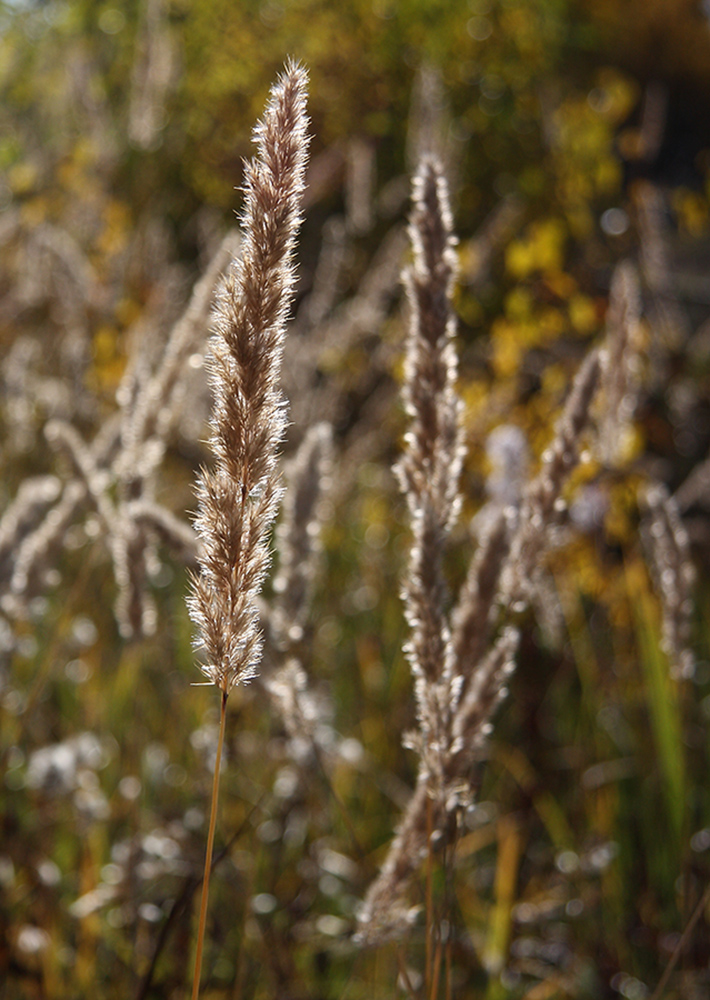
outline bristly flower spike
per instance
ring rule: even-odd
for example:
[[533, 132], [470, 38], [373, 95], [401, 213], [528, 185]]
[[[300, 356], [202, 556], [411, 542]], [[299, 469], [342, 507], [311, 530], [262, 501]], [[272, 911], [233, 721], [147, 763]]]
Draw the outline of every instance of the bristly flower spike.
[[286, 403], [279, 385], [285, 328], [295, 279], [293, 256], [299, 223], [308, 141], [305, 106], [307, 74], [303, 68], [291, 62], [273, 88], [264, 117], [254, 131], [259, 156], [245, 168], [242, 253], [232, 264], [217, 302], [214, 334], [211, 341], [210, 376], [215, 399], [210, 443], [217, 459], [214, 470], [202, 472], [197, 488], [198, 510], [195, 526], [202, 540], [199, 574], [194, 578], [189, 608], [208, 658], [201, 670], [225, 693], [254, 676], [260, 659], [262, 644], [256, 600], [269, 565], [268, 536], [281, 496], [276, 460], [286, 425]]
[[191, 1000], [198, 998], [216, 819], [220, 764], [224, 739], [227, 701], [230, 689], [254, 676], [260, 661], [263, 641], [258, 621], [257, 599], [269, 564], [268, 536], [281, 496], [276, 459], [286, 428], [286, 402], [279, 384], [285, 331], [295, 279], [293, 260], [305, 174], [307, 146], [306, 73], [302, 67], [290, 62], [273, 88], [263, 119], [254, 130], [259, 156], [245, 167], [242, 253], [232, 264], [217, 302], [209, 368], [214, 397], [211, 443], [216, 459], [214, 470], [201, 472], [197, 485], [198, 509], [195, 526], [202, 543], [198, 555], [199, 569], [187, 604], [208, 658], [201, 671], [221, 690], [220, 725], [215, 765]]

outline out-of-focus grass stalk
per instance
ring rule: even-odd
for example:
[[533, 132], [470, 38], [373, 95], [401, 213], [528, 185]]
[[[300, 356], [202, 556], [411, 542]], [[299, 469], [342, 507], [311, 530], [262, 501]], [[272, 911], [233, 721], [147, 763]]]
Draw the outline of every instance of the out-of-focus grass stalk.
[[564, 811], [551, 791], [545, 788], [539, 776], [522, 750], [511, 745], [498, 744], [495, 748], [494, 756], [505, 768], [518, 785], [531, 799], [533, 805], [553, 844], [560, 850], [570, 848], [574, 843], [574, 835]]
[[685, 767], [682, 736], [682, 724], [678, 685], [670, 676], [668, 658], [662, 650], [658, 626], [659, 617], [651, 594], [645, 569], [640, 562], [627, 564], [625, 572], [627, 589], [635, 617], [635, 625], [648, 700], [651, 723], [657, 749], [664, 793], [675, 850], [680, 850], [685, 814]]
[[216, 458], [214, 470], [203, 470], [197, 483], [198, 515], [194, 524], [202, 542], [188, 606], [207, 659], [200, 669], [221, 691], [220, 736], [215, 766], [192, 995], [198, 998], [216, 814], [227, 699], [232, 688], [253, 678], [260, 664], [263, 640], [259, 625], [258, 597], [270, 562], [268, 539], [281, 497], [277, 456], [286, 429], [286, 403], [280, 385], [285, 327], [295, 283], [294, 256], [307, 154], [306, 72], [291, 61], [271, 91], [264, 117], [254, 131], [259, 156], [245, 166], [242, 254], [232, 264], [218, 299], [211, 347], [210, 370], [214, 398], [211, 445]]
[[499, 975], [503, 968], [512, 932], [512, 911], [519, 869], [524, 843], [522, 833], [513, 817], [503, 817], [498, 824], [498, 853], [495, 877], [495, 895], [496, 899], [490, 921], [488, 937], [485, 948], [484, 960], [486, 967], [491, 974], [489, 981], [487, 994], [488, 1000], [497, 1000], [502, 997], [499, 979]]
[[211, 802], [210, 818], [203, 879], [203, 886], [201, 898], [198, 935], [195, 959], [195, 972], [192, 993], [192, 1000], [197, 1000], [199, 992], [200, 973], [202, 962], [202, 957], [208, 898], [208, 885], [211, 871], [218, 800], [219, 779], [226, 721], [226, 710], [228, 694], [223, 690], [221, 700], [219, 734], [215, 761]]

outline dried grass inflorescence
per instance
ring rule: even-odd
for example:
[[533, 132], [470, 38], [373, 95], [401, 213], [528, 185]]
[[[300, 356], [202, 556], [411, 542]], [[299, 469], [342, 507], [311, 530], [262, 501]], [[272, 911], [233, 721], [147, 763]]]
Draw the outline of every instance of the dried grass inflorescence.
[[329, 424], [321, 423], [310, 428], [284, 472], [285, 492], [282, 518], [276, 531], [278, 568], [273, 581], [273, 597], [267, 610], [269, 648], [265, 660], [265, 686], [274, 708], [279, 715], [290, 738], [290, 753], [294, 758], [305, 760], [316, 749], [332, 751], [333, 732], [326, 722], [328, 713], [324, 704], [309, 687], [307, 675], [301, 661], [301, 652], [311, 607], [314, 584], [320, 567], [322, 550], [320, 534], [326, 506], [324, 500], [330, 481], [332, 458], [332, 430]]
[[269, 617], [271, 636], [276, 647], [282, 651], [302, 639], [310, 608], [313, 587], [320, 560], [321, 548], [320, 531], [323, 518], [324, 496], [329, 485], [332, 460], [332, 429], [328, 423], [318, 423], [307, 432], [295, 456], [288, 464], [284, 474], [286, 486], [282, 517], [277, 532], [278, 571], [273, 580], [274, 597]]
[[43, 517], [48, 507], [55, 502], [61, 491], [60, 481], [54, 476], [38, 476], [25, 480], [21, 485], [15, 499], [5, 512], [0, 523], [0, 579], [4, 580], [12, 570], [13, 554], [22, 542], [35, 528], [37, 524]]
[[446, 541], [460, 504], [458, 481], [463, 457], [459, 415], [462, 407], [455, 393], [456, 359], [453, 344], [454, 320], [450, 299], [456, 268], [446, 186], [439, 164], [429, 158], [423, 162], [414, 184], [414, 210], [410, 230], [415, 262], [405, 276], [411, 307], [411, 329], [405, 369], [404, 399], [413, 424], [406, 438], [407, 451], [396, 469], [411, 511], [413, 539], [403, 595], [410, 636], [406, 649], [415, 679], [419, 728], [406, 742], [421, 756], [417, 784], [379, 874], [367, 893], [359, 918], [358, 940], [369, 945], [403, 934], [416, 912], [407, 905], [408, 888], [430, 850], [447, 844], [456, 826], [458, 810], [472, 800], [478, 790], [474, 767], [492, 730], [491, 718], [507, 693], [506, 681], [513, 672], [520, 635], [518, 628], [504, 624], [505, 614], [525, 611], [534, 595], [534, 583], [566, 511], [563, 490], [580, 457], [582, 439], [591, 422], [591, 405], [601, 379], [599, 352], [593, 349], [581, 366], [537, 474], [521, 489], [527, 458], [524, 443], [508, 429], [512, 482], [492, 485], [485, 515], [474, 520], [479, 545], [451, 613], [442, 565]]
[[[159, 316], [141, 326], [137, 344], [117, 391], [118, 410], [100, 428], [89, 444], [68, 420], [52, 419], [45, 426], [44, 433], [52, 448], [69, 459], [72, 479], [58, 486], [56, 498], [40, 502], [46, 491], [21, 491], [16, 502], [0, 523], [0, 587], [3, 610], [15, 617], [26, 615], [30, 599], [43, 589], [42, 582], [59, 550], [65, 545], [68, 530], [83, 518], [98, 517], [101, 535], [110, 554], [117, 592], [114, 611], [121, 637], [132, 640], [153, 632], [157, 621], [149, 585], [159, 563], [155, 546], [160, 543], [189, 565], [194, 566], [198, 542], [193, 529], [156, 501], [157, 475], [189, 387], [194, 391], [195, 361], [200, 363], [204, 334], [218, 280], [240, 245], [237, 232], [231, 231], [224, 238], [202, 278], [196, 283], [188, 304], [171, 329], [153, 372], [148, 357]], [[14, 544], [5, 548], [1, 539], [14, 533]]]
[[406, 650], [415, 680], [419, 729], [406, 740], [421, 757], [417, 785], [377, 879], [369, 889], [360, 914], [358, 939], [371, 945], [403, 933], [414, 915], [405, 898], [409, 885], [434, 841], [445, 841], [458, 806], [473, 793], [469, 769], [490, 732], [489, 718], [505, 694], [504, 678], [511, 673], [518, 637], [515, 629], [503, 629], [489, 648], [499, 569], [507, 549], [506, 518], [493, 518], [483, 538], [451, 623], [443, 567], [446, 541], [460, 507], [459, 476], [464, 455], [460, 417], [462, 405], [455, 391], [457, 361], [453, 343], [455, 320], [450, 300], [457, 269], [446, 183], [439, 162], [425, 158], [414, 182], [414, 207], [410, 232], [415, 261], [404, 276], [411, 308], [411, 324], [405, 368], [404, 400], [412, 423], [406, 438], [407, 449], [396, 469], [411, 512], [413, 538], [403, 594], [410, 635]]
[[563, 489], [571, 472], [579, 462], [582, 438], [591, 421], [592, 402], [600, 384], [601, 370], [599, 351], [593, 348], [585, 358], [576, 375], [569, 395], [555, 429], [553, 440], [543, 453], [540, 470], [524, 490], [516, 527], [511, 541], [510, 552], [503, 569], [500, 602], [518, 612], [524, 611], [530, 602], [543, 555], [552, 540], [551, 535], [557, 525], [561, 523], [567, 510]]
[[411, 326], [405, 366], [404, 402], [412, 423], [406, 437], [406, 451], [395, 469], [411, 513], [413, 536], [409, 568], [403, 584], [403, 599], [411, 637], [405, 649], [415, 678], [422, 753], [430, 776], [441, 771], [440, 751], [444, 749], [448, 710], [454, 699], [452, 649], [446, 612], [447, 592], [443, 569], [444, 545], [460, 507], [459, 476], [464, 453], [460, 421], [461, 403], [455, 391], [457, 360], [453, 341], [455, 322], [450, 300], [457, 267], [447, 189], [440, 166], [434, 159], [425, 159], [414, 181], [410, 237], [415, 258], [404, 276], [411, 313]]
[[692, 648], [692, 592], [695, 581], [695, 570], [691, 559], [689, 539], [675, 499], [663, 484], [655, 482], [646, 489], [640, 499], [644, 514], [641, 531], [648, 562], [660, 602], [662, 615], [662, 647], [669, 659], [671, 675], [676, 679], [689, 679], [695, 675], [695, 660]]
[[256, 599], [269, 564], [268, 534], [276, 514], [281, 494], [276, 461], [286, 424], [286, 404], [279, 385], [285, 328], [295, 277], [292, 260], [299, 221], [307, 152], [306, 73], [301, 67], [290, 63], [274, 88], [262, 122], [254, 129], [259, 156], [245, 167], [242, 253], [232, 264], [218, 299], [210, 365], [214, 402], [211, 443], [216, 459], [215, 469], [203, 472], [198, 483], [198, 513], [195, 523], [202, 542], [189, 608], [208, 658], [201, 670], [226, 694], [235, 685], [249, 680], [255, 673], [262, 647]]
[[637, 407], [641, 381], [640, 331], [641, 302], [638, 276], [635, 266], [629, 261], [624, 261], [614, 270], [606, 325], [607, 331], [605, 348], [602, 353], [603, 387], [597, 406], [598, 448], [601, 460], [607, 465], [614, 467], [622, 464], [628, 447], [630, 428]]
[[[317, 767], [327, 785], [338, 764], [365, 758], [357, 741], [337, 737], [330, 701], [306, 674], [310, 608], [322, 553], [318, 536], [330, 484], [342, 498], [382, 444], [383, 417], [391, 402], [390, 358], [398, 348], [386, 336], [374, 343], [391, 316], [408, 236], [398, 217], [407, 187], [397, 181], [374, 198], [374, 146], [358, 138], [347, 146], [346, 216], [327, 220], [319, 259], [307, 280], [288, 344], [283, 336], [294, 280], [292, 261], [307, 147], [304, 72], [291, 64], [275, 88], [256, 137], [260, 156], [246, 168], [244, 233], [228, 232], [179, 317], [187, 283], [161, 225], [152, 217], [114, 268], [97, 267], [70, 232], [43, 221], [35, 227], [14, 207], [0, 217], [0, 243], [21, 278], [0, 307], [0, 322], [34, 311], [64, 330], [59, 377], [40, 363], [44, 338], [18, 337], [0, 368], [2, 419], [11, 453], [22, 458], [42, 425], [64, 475], [28, 478], [0, 522], [0, 654], [31, 648], [21, 630], [7, 639], [3, 616], [39, 618], [43, 602], [31, 598], [61, 579], [53, 563], [63, 546], [69, 556], [90, 539], [99, 539], [109, 557], [116, 587], [115, 617], [122, 639], [135, 640], [155, 630], [159, 544], [198, 572], [190, 606], [207, 653], [204, 673], [222, 694], [219, 737], [207, 725], [214, 780], [197, 954], [202, 955], [228, 691], [253, 675], [263, 650], [262, 686], [288, 737], [271, 740], [269, 760], [285, 759], [277, 816], [289, 851], [306, 838], [306, 787]], [[409, 633], [405, 649], [414, 677], [418, 728], [405, 741], [419, 756], [415, 788], [359, 917], [361, 943], [376, 945], [403, 934], [413, 922], [412, 889], [427, 862], [427, 946], [444, 944], [443, 922], [430, 912], [435, 851], [446, 867], [455, 861], [457, 824], [476, 797], [495, 711], [506, 696], [520, 641], [519, 620], [529, 610], [557, 648], [581, 649], [570, 629], [579, 613], [557, 582], [570, 583], [563, 556], [549, 573], [549, 558], [577, 526], [594, 533], [595, 547], [627, 545], [603, 521], [627, 472], [675, 477], [671, 462], [649, 453], [629, 468], [643, 441], [632, 425], [648, 382], [682, 416], [688, 386], [667, 381], [669, 360], [684, 347], [685, 318], [673, 285], [665, 195], [647, 184], [636, 191], [646, 323], [636, 267], [628, 260], [616, 267], [610, 290], [605, 343], [584, 360], [534, 475], [525, 432], [513, 424], [498, 424], [485, 443], [489, 466], [485, 502], [469, 526], [476, 548], [458, 595], [448, 593], [446, 553], [461, 503], [459, 481], [464, 455], [451, 296], [459, 272], [446, 182], [437, 159], [425, 157], [415, 178], [409, 238], [413, 258], [404, 276], [411, 318], [402, 391], [409, 427], [397, 473], [410, 513], [412, 541], [402, 593]], [[682, 516], [710, 501], [710, 458], [694, 468], [674, 497], [656, 481], [640, 493], [641, 535], [661, 614], [662, 644], [675, 679], [693, 678], [692, 613], [693, 565]], [[134, 270], [149, 295], [125, 335], [130, 357], [116, 396], [118, 410], [98, 429], [104, 411], [86, 388], [93, 323]], [[204, 333], [220, 287], [209, 372], [216, 397], [211, 438], [217, 462], [200, 480], [198, 533], [158, 501], [175, 494], [171, 468], [161, 486], [160, 471], [173, 435], [181, 438], [181, 459], [193, 456], [210, 401], [202, 380]], [[168, 86], [166, 0], [147, 0], [141, 36], [146, 47], [136, 62], [130, 133], [145, 150], [156, 140]], [[493, 253], [527, 215], [523, 201], [508, 195], [467, 247], [462, 280], [474, 289], [489, 281]], [[67, 765], [59, 776], [69, 793], [84, 750], [84, 734], [29, 754], [25, 788], [46, 794], [61, 751]], [[422, 73], [422, 107], [412, 149], [432, 148], [445, 120], [438, 74]], [[569, 481], [587, 440], [595, 457], [593, 512], [584, 520], [570, 503]], [[491, 391], [478, 423], [483, 430], [510, 405], [515, 417], [532, 412], [505, 382]], [[286, 426], [282, 376], [299, 450], [280, 481], [276, 462]], [[267, 543], [282, 491], [284, 514], [275, 534], [276, 568], [268, 607], [258, 594], [270, 560]], [[586, 769], [582, 784], [591, 788], [630, 773], [631, 757]], [[359, 239], [396, 214], [396, 221], [367, 266]], [[331, 429], [324, 422], [304, 432], [314, 418], [338, 426], [343, 460], [331, 485]], [[88, 905], [91, 890], [69, 909], [76, 917], [104, 906], [119, 889], [101, 883], [112, 895]], [[219, 245], [218, 222], [197, 222], [206, 253]], [[77, 685], [90, 669], [78, 659], [66, 664], [66, 680]], [[540, 344], [525, 360], [522, 385], [538, 370]], [[3, 706], [26, 709], [18, 691], [2, 689]], [[309, 838], [307, 872], [322, 848]], [[428, 971], [425, 992], [435, 996], [439, 978]], [[500, 870], [511, 867], [501, 834]], [[330, 148], [325, 159], [341, 164], [343, 151]], [[322, 925], [308, 913], [308, 939]], [[47, 681], [38, 673], [28, 703]], [[72, 613], [71, 593], [57, 632]], [[370, 653], [364, 643], [361, 664], [369, 669]], [[330, 790], [336, 802], [341, 782], [333, 780]], [[139, 992], [148, 995], [151, 970]], [[192, 995], [199, 990], [200, 958]]]

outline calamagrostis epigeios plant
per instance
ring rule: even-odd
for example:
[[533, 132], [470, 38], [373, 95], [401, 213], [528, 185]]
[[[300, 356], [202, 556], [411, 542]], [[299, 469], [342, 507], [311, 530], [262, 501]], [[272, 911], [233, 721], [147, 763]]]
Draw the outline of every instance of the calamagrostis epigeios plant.
[[660, 600], [662, 617], [662, 647], [669, 660], [671, 674], [676, 680], [692, 678], [695, 672], [695, 661], [691, 645], [692, 633], [692, 592], [695, 580], [695, 572], [691, 557], [689, 539], [676, 501], [663, 483], [655, 482], [646, 489], [640, 498], [643, 515], [641, 534], [655, 587]]
[[439, 165], [433, 158], [425, 158], [414, 180], [410, 236], [414, 258], [404, 277], [411, 313], [411, 326], [405, 364], [404, 402], [412, 423], [406, 437], [406, 450], [396, 470], [411, 513], [413, 536], [409, 568], [402, 587], [405, 612], [411, 632], [405, 651], [413, 671], [422, 743], [420, 750], [431, 779], [440, 780], [442, 740], [448, 712], [453, 702], [453, 663], [443, 566], [444, 545], [460, 506], [459, 475], [464, 454], [460, 421], [461, 403], [456, 393], [457, 359], [453, 339], [456, 321], [449, 302], [457, 267], [447, 187]]
[[450, 299], [457, 267], [446, 183], [439, 162], [429, 156], [422, 161], [413, 184], [413, 210], [409, 232], [414, 258], [404, 277], [410, 308], [410, 330], [405, 363], [404, 403], [412, 423], [406, 437], [406, 451], [395, 469], [410, 510], [413, 538], [402, 594], [411, 635], [405, 649], [414, 676], [419, 728], [414, 741], [420, 757], [419, 784], [379, 876], [368, 893], [360, 919], [360, 939], [374, 943], [408, 921], [402, 903], [403, 889], [421, 862], [426, 845], [426, 804], [429, 799], [435, 812], [434, 827], [439, 828], [440, 805], [445, 793], [452, 715], [458, 697], [443, 567], [444, 546], [460, 505], [459, 475], [464, 454], [460, 421], [461, 404], [455, 390], [457, 359], [453, 341], [455, 321]]
[[286, 425], [286, 403], [279, 386], [285, 327], [295, 279], [293, 256], [299, 222], [307, 152], [306, 73], [302, 67], [290, 62], [272, 90], [264, 116], [254, 131], [259, 156], [245, 167], [242, 256], [233, 261], [218, 299], [211, 348], [210, 373], [214, 398], [211, 443], [216, 459], [214, 468], [201, 474], [198, 484], [198, 513], [195, 523], [202, 542], [189, 607], [206, 658], [201, 671], [222, 691], [222, 711], [198, 937], [193, 998], [197, 996], [216, 808], [216, 794], [228, 693], [236, 685], [247, 681], [256, 673], [262, 646], [256, 601], [269, 563], [268, 536], [281, 497], [276, 460]]
[[445, 182], [437, 163], [427, 159], [420, 170], [414, 186], [415, 208], [410, 232], [415, 261], [406, 278], [413, 318], [406, 362], [404, 397], [412, 423], [398, 472], [412, 514], [413, 542], [404, 592], [410, 635], [407, 651], [415, 679], [420, 730], [408, 741], [421, 754], [417, 786], [376, 880], [368, 890], [359, 918], [359, 940], [373, 945], [404, 931], [413, 916], [406, 903], [408, 887], [435, 842], [446, 845], [458, 809], [475, 795], [477, 789], [472, 767], [491, 733], [491, 717], [507, 693], [506, 682], [512, 672], [520, 634], [517, 628], [500, 626], [506, 608], [522, 612], [530, 600], [533, 579], [564, 509], [562, 490], [579, 459], [581, 438], [589, 423], [591, 402], [599, 384], [600, 366], [597, 350], [591, 352], [581, 367], [538, 473], [523, 490], [517, 515], [513, 508], [493, 512], [482, 524], [479, 547], [452, 613], [448, 613], [442, 559], [447, 536], [459, 504], [458, 480], [463, 454], [458, 420], [460, 405], [455, 394], [456, 359], [453, 346], [453, 314], [448, 301], [456, 269]]
[[599, 456], [605, 465], [615, 467], [623, 463], [628, 446], [641, 386], [641, 353], [640, 320], [642, 307], [638, 276], [635, 266], [628, 260], [616, 266], [612, 279], [606, 323], [605, 345], [600, 359], [602, 366], [601, 378], [603, 391], [597, 400], [597, 435]]
[[211, 348], [210, 373], [214, 399], [211, 444], [216, 457], [215, 468], [201, 474], [198, 485], [198, 514], [195, 524], [202, 541], [199, 575], [195, 579], [189, 606], [208, 659], [201, 669], [224, 693], [255, 675], [261, 648], [256, 599], [269, 564], [268, 535], [280, 498], [277, 456], [286, 425], [286, 404], [279, 385], [285, 327], [294, 281], [293, 254], [299, 222], [307, 149], [307, 120], [305, 112], [305, 71], [290, 64], [272, 91], [263, 121], [254, 130], [260, 156], [246, 166], [242, 253], [231, 266], [218, 299]]

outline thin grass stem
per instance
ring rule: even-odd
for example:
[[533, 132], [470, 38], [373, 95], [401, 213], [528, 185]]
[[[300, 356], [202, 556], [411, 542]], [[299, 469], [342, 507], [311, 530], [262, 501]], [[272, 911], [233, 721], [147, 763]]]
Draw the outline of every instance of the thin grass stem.
[[446, 1000], [452, 1000], [453, 995], [452, 990], [452, 946], [451, 933], [450, 928], [446, 943], [445, 964], [445, 992]]
[[221, 694], [221, 705], [219, 734], [215, 761], [209, 826], [202, 889], [198, 932], [192, 993], [192, 1000], [198, 1000], [203, 948], [206, 922], [209, 887], [216, 823], [220, 767], [225, 732], [226, 710], [228, 692], [223, 690]]
[[405, 949], [404, 945], [400, 945], [397, 950], [397, 958], [400, 978], [402, 985], [408, 992], [411, 1000], [417, 1000], [418, 994], [412, 983], [407, 969], [405, 955]]
[[427, 800], [427, 858], [426, 881], [426, 923], [425, 942], [426, 946], [425, 965], [425, 978], [426, 990], [428, 991], [431, 981], [432, 955], [433, 913], [433, 856], [432, 841], [433, 831], [432, 798], [428, 795]]
[[661, 978], [650, 1000], [661, 1000], [666, 986], [675, 967], [694, 929], [710, 900], [710, 883], [705, 890], [681, 936]]
[[430, 1000], [435, 1000], [438, 994], [443, 950], [440, 934], [437, 939], [436, 949], [434, 957], [434, 966], [430, 992]]

